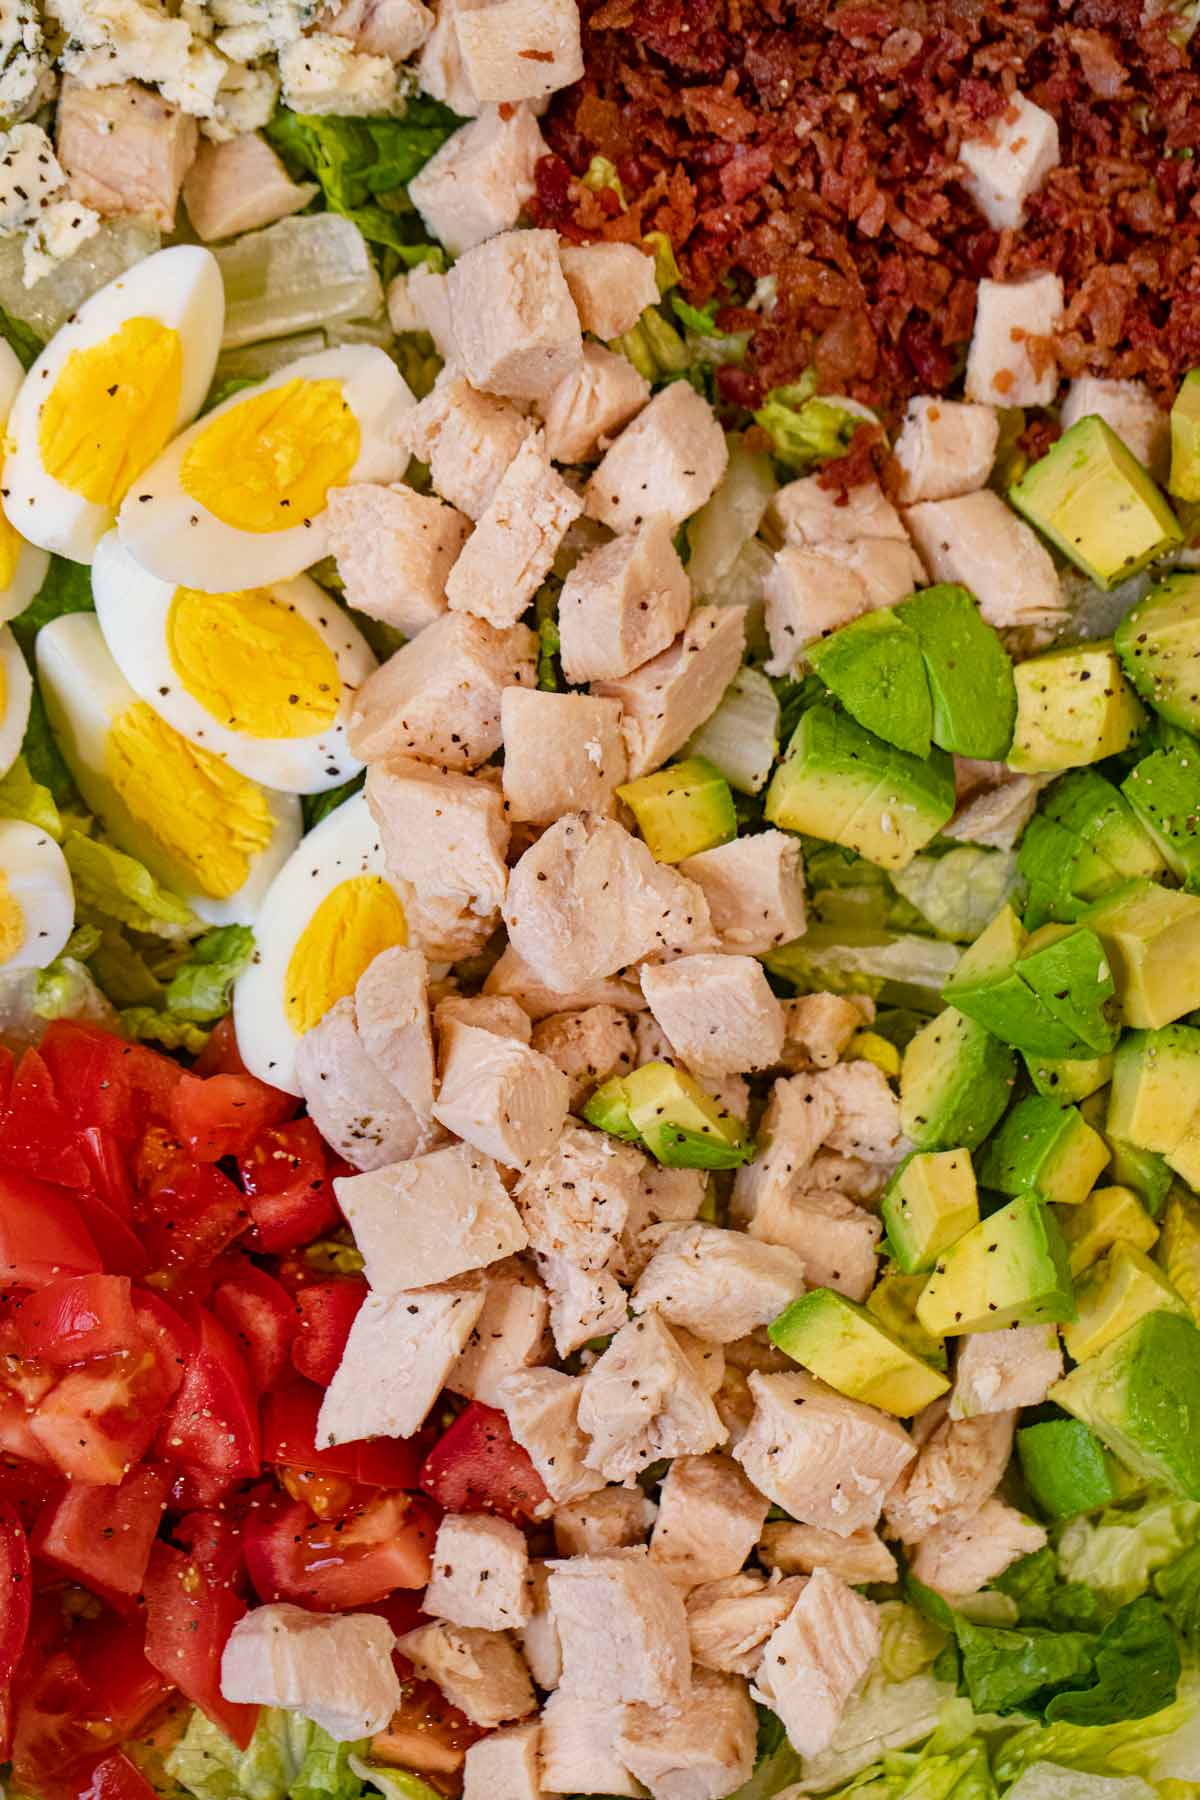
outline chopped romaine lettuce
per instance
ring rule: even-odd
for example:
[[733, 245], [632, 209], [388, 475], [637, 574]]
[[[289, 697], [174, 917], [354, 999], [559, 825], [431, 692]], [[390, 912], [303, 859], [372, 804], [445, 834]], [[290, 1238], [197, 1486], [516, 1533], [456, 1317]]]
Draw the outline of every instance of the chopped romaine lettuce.
[[1153, 1575], [1152, 1584], [1173, 1624], [1193, 1652], [1200, 1648], [1200, 1545], [1194, 1545]]
[[173, 977], [166, 991], [166, 1005], [168, 1012], [181, 1020], [199, 1024], [214, 1024], [228, 1009], [233, 981], [250, 960], [254, 950], [254, 934], [247, 925], [231, 925], [210, 930], [194, 944], [190, 956]]
[[10, 622], [10, 627], [27, 659], [31, 659], [36, 635], [43, 625], [65, 614], [94, 610], [89, 567], [52, 555], [46, 577], [36, 596], [25, 610]]
[[1171, 1735], [1187, 1725], [1195, 1710], [1194, 1700], [1185, 1696], [1153, 1716], [1137, 1719], [1126, 1717], [1101, 1726], [1078, 1725], [1061, 1721], [1046, 1725], [1029, 1724], [1001, 1742], [995, 1758], [995, 1773], [1003, 1785], [1011, 1782], [1031, 1763], [1045, 1761], [1098, 1774], [1150, 1774]]
[[101, 914], [133, 929], [166, 939], [178, 939], [196, 935], [201, 927], [187, 903], [160, 885], [142, 863], [111, 846], [74, 830], [67, 831], [63, 847], [72, 878], [79, 910]]
[[1060, 1572], [1066, 1578], [1104, 1591], [1122, 1602], [1145, 1592], [1153, 1572], [1174, 1560], [1182, 1551], [1200, 1540], [1200, 1505], [1156, 1490], [1134, 1505], [1110, 1509], [1096, 1519], [1080, 1518], [1068, 1522], [1060, 1533], [1057, 1547]]
[[42, 338], [22, 320], [0, 306], [0, 334], [16, 354], [24, 369], [29, 370], [44, 346]]
[[710, 500], [691, 520], [686, 528], [689, 546], [688, 573], [696, 599], [708, 599], [724, 588], [742, 550], [755, 537], [771, 499], [778, 486], [768, 456], [747, 450], [735, 437], [730, 439], [730, 460], [725, 474]]
[[707, 758], [733, 787], [746, 794], [757, 794], [766, 784], [778, 750], [779, 704], [769, 681], [760, 671], [747, 667], [741, 669], [713, 714], [699, 728], [681, 754]]
[[415, 1773], [351, 1756], [349, 1762], [351, 1769], [361, 1780], [377, 1789], [389, 1800], [444, 1800], [444, 1796]]
[[367, 1747], [367, 1743], [337, 1743], [320, 1727], [295, 1712], [263, 1706], [249, 1747], [243, 1752], [198, 1710], [194, 1710], [182, 1738], [164, 1761], [167, 1773], [198, 1800], [318, 1800], [358, 1800], [364, 1783], [351, 1765]]
[[198, 1055], [207, 1042], [210, 1034], [209, 1030], [174, 1015], [146, 1006], [124, 1008], [119, 1015], [121, 1031], [125, 1036], [135, 1040], [155, 1043], [165, 1050], [182, 1050], [191, 1055]]
[[941, 940], [909, 934], [815, 925], [801, 938], [763, 958], [768, 971], [792, 983], [800, 991], [825, 991], [868, 994], [891, 1006], [912, 1006], [929, 1013], [939, 1008], [941, 989], [958, 963], [958, 948]]
[[93, 979], [84, 962], [77, 957], [64, 953], [44, 969], [37, 971], [36, 984], [32, 1003], [34, 1012], [44, 1020], [63, 1019], [80, 1020], [112, 1028], [116, 1023], [113, 1009]]
[[852, 402], [816, 394], [816, 374], [810, 370], [799, 382], [768, 391], [762, 406], [754, 413], [755, 421], [771, 439], [776, 458], [788, 469], [802, 475], [846, 453], [860, 427], [877, 423], [873, 412]]
[[656, 277], [660, 294], [664, 295], [681, 281], [681, 274], [670, 239], [664, 231], [655, 230], [646, 234], [642, 241], [642, 248], [654, 256]]
[[939, 937], [966, 944], [974, 941], [1013, 892], [1017, 878], [1016, 853], [964, 844], [943, 854], [917, 854], [905, 869], [892, 871], [892, 885], [915, 908]]
[[25, 755], [20, 755], [0, 781], [0, 817], [24, 821], [34, 824], [55, 840], [61, 842], [64, 827], [51, 789], [34, 779]]

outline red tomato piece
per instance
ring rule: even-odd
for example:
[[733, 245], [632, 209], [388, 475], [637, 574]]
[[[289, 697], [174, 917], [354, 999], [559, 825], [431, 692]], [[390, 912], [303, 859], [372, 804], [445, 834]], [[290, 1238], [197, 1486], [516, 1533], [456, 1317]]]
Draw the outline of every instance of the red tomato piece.
[[292, 1361], [299, 1374], [323, 1387], [330, 1383], [342, 1359], [351, 1328], [367, 1293], [366, 1282], [355, 1279], [337, 1279], [313, 1284], [299, 1290], [295, 1298], [300, 1315], [299, 1333], [292, 1345]]
[[140, 1353], [115, 1356], [66, 1373], [38, 1404], [29, 1421], [29, 1429], [60, 1471], [72, 1481], [116, 1486], [152, 1443], [167, 1396], [155, 1356], [145, 1347]]
[[206, 1079], [184, 1073], [172, 1096], [171, 1124], [194, 1159], [203, 1162], [215, 1162], [225, 1156], [240, 1156], [246, 1153], [259, 1134], [295, 1113], [298, 1102], [248, 1075], [219, 1074]]
[[183, 1380], [162, 1428], [159, 1449], [170, 1462], [193, 1466], [220, 1477], [255, 1477], [261, 1466], [259, 1422], [256, 1399], [248, 1369], [228, 1331], [212, 1314], [197, 1306], [193, 1314], [198, 1340], [185, 1369]]
[[145, 1274], [150, 1267], [150, 1258], [138, 1232], [128, 1219], [106, 1204], [85, 1187], [74, 1191], [72, 1197], [85, 1227], [95, 1244], [104, 1267], [114, 1273], [135, 1277]]
[[70, 1115], [61, 1103], [49, 1068], [37, 1050], [27, 1049], [18, 1063], [6, 1108], [0, 1120], [0, 1163], [39, 1179], [74, 1188], [86, 1184], [90, 1174], [88, 1163], [80, 1150]]
[[143, 1342], [149, 1346], [156, 1358], [161, 1378], [168, 1398], [176, 1392], [182, 1381], [184, 1371], [197, 1343], [196, 1332], [177, 1310], [152, 1289], [134, 1288], [132, 1295], [136, 1323]]
[[82, 1763], [77, 1771], [72, 1771], [75, 1800], [157, 1800], [156, 1791], [124, 1753], [118, 1750], [113, 1750], [92, 1761]]
[[316, 1611], [338, 1611], [374, 1603], [398, 1588], [420, 1589], [428, 1582], [436, 1525], [433, 1511], [420, 1497], [392, 1493], [376, 1495], [362, 1507], [339, 1519], [314, 1519], [306, 1506], [293, 1500], [247, 1514], [244, 1529], [245, 1560], [254, 1587], [264, 1601], [287, 1600]]
[[319, 1389], [306, 1381], [286, 1381], [266, 1397], [263, 1404], [263, 1460], [293, 1468], [313, 1470], [346, 1478], [365, 1486], [402, 1490], [416, 1488], [425, 1446], [421, 1439], [407, 1440], [380, 1438], [318, 1448], [316, 1444], [316, 1423], [323, 1395]]
[[550, 1498], [526, 1451], [514, 1440], [503, 1412], [473, 1401], [446, 1431], [428, 1455], [420, 1473], [420, 1485], [448, 1512], [489, 1511], [511, 1520], [534, 1519]]
[[93, 1125], [79, 1129], [78, 1138], [79, 1147], [89, 1166], [91, 1187], [99, 1199], [121, 1218], [128, 1220], [133, 1215], [134, 1190], [126, 1155], [114, 1133], [104, 1127]]
[[122, 1275], [93, 1274], [69, 1277], [38, 1290], [27, 1299], [21, 1311], [19, 1329], [27, 1354], [50, 1364], [67, 1365], [119, 1352], [141, 1349], [141, 1339], [133, 1306], [130, 1280]]
[[190, 1268], [212, 1262], [247, 1228], [250, 1219], [244, 1195], [222, 1171], [211, 1164], [197, 1163], [181, 1152], [159, 1173], [144, 1197], [143, 1208], [149, 1211], [142, 1224], [142, 1235], [155, 1266], [166, 1270]]
[[30, 1412], [23, 1401], [15, 1394], [0, 1390], [0, 1456], [19, 1459], [24, 1463], [51, 1472], [57, 1478], [57, 1471], [49, 1455], [30, 1428]]
[[312, 1120], [305, 1117], [264, 1131], [240, 1160], [239, 1173], [262, 1250], [277, 1253], [303, 1246], [341, 1222], [328, 1173], [324, 1144]]
[[165, 1473], [152, 1467], [138, 1467], [117, 1487], [70, 1483], [60, 1497], [49, 1502], [39, 1518], [32, 1538], [36, 1553], [101, 1593], [132, 1597], [138, 1594], [166, 1503], [168, 1483]]
[[0, 1509], [6, 1507], [15, 1512], [28, 1532], [32, 1529], [39, 1514], [53, 1497], [62, 1491], [62, 1482], [56, 1471], [37, 1466], [0, 1452]]
[[232, 1014], [227, 1014], [213, 1029], [204, 1048], [194, 1062], [193, 1069], [197, 1075], [208, 1077], [217, 1074], [248, 1074], [247, 1070], [240, 1053]]
[[169, 1117], [171, 1093], [184, 1073], [180, 1066], [144, 1045], [132, 1043], [98, 1027], [62, 1020], [50, 1023], [39, 1050], [53, 1077], [61, 1102], [81, 1128], [102, 1127], [122, 1143], [134, 1143], [151, 1119], [163, 1122]]
[[273, 1387], [290, 1363], [289, 1351], [300, 1326], [296, 1305], [283, 1287], [262, 1269], [248, 1262], [240, 1273], [224, 1281], [213, 1293], [212, 1310], [234, 1339], [249, 1368], [255, 1388], [262, 1393]]
[[172, 1512], [184, 1512], [217, 1508], [227, 1499], [238, 1485], [237, 1478], [214, 1475], [201, 1469], [183, 1466], [174, 1470], [169, 1495], [169, 1507]]
[[240, 1590], [241, 1560], [236, 1525], [214, 1513], [195, 1513], [182, 1520], [175, 1533], [189, 1548], [181, 1549], [160, 1541], [153, 1548], [144, 1587], [147, 1620], [145, 1654], [150, 1663], [172, 1682], [222, 1730], [244, 1749], [250, 1742], [259, 1708], [227, 1701], [220, 1692], [221, 1657], [231, 1630], [248, 1609]]
[[24, 1527], [16, 1511], [6, 1504], [0, 1503], [0, 1688], [10, 1681], [21, 1657], [29, 1629], [32, 1600], [32, 1575], [29, 1544]]
[[37, 1287], [71, 1274], [101, 1272], [100, 1256], [71, 1195], [11, 1169], [0, 1172], [0, 1280]]

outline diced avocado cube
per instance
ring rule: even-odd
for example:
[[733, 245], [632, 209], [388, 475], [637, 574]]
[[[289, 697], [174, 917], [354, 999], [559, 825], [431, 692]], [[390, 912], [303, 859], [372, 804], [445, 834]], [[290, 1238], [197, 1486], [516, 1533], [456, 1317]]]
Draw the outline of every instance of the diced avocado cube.
[[1188, 1316], [1165, 1311], [1147, 1313], [1127, 1331], [1052, 1387], [1047, 1398], [1090, 1427], [1125, 1465], [1151, 1482], [1160, 1482], [1187, 1498], [1200, 1501], [1200, 1331]]
[[630, 1118], [625, 1078], [614, 1076], [603, 1083], [594, 1091], [583, 1109], [583, 1118], [596, 1128], [625, 1141], [636, 1141], [640, 1134]]
[[1078, 1277], [1116, 1244], [1126, 1243], [1142, 1251], [1149, 1251], [1158, 1239], [1159, 1229], [1132, 1189], [1116, 1185], [1095, 1188], [1079, 1205], [1063, 1207], [1056, 1217], [1067, 1245], [1072, 1276]]
[[979, 1181], [1005, 1194], [1031, 1193], [1058, 1205], [1078, 1205], [1087, 1197], [1110, 1156], [1103, 1138], [1087, 1124], [1078, 1110], [1035, 1095], [1022, 1100], [1010, 1112], [979, 1157]]
[[1152, 1217], [1158, 1217], [1172, 1183], [1172, 1174], [1160, 1154], [1144, 1150], [1111, 1133], [1107, 1127], [1108, 1091], [1100, 1090], [1081, 1103], [1081, 1111], [1088, 1123], [1102, 1135], [1110, 1150], [1111, 1160], [1105, 1176], [1109, 1183], [1131, 1188]]
[[916, 1318], [916, 1304], [925, 1284], [925, 1276], [921, 1274], [909, 1276], [896, 1272], [887, 1272], [879, 1279], [866, 1301], [867, 1311], [880, 1320], [887, 1330], [922, 1360], [942, 1370], [946, 1369], [948, 1360], [944, 1341], [929, 1334]]
[[1052, 1059], [1026, 1056], [1025, 1060], [1031, 1081], [1039, 1094], [1063, 1105], [1075, 1104], [1105, 1086], [1112, 1078], [1114, 1059], [1112, 1053], [1095, 1057], [1078, 1059]]
[[1054, 783], [1043, 803], [1044, 815], [1064, 828], [1095, 853], [1096, 862], [1092, 869], [1084, 868], [1079, 872], [1085, 881], [1093, 880], [1101, 884], [1093, 889], [1084, 884], [1077, 889], [1083, 898], [1097, 898], [1112, 885], [1111, 876], [1123, 879], [1161, 876], [1165, 866], [1155, 846], [1131, 810], [1120, 791], [1094, 769], [1080, 769]]
[[1153, 839], [1172, 874], [1190, 893], [1200, 888], [1200, 745], [1185, 751], [1174, 748], [1154, 751], [1136, 764], [1122, 784], [1122, 792]]
[[848, 1397], [872, 1404], [899, 1417], [910, 1417], [950, 1389], [946, 1375], [922, 1361], [865, 1308], [830, 1289], [815, 1289], [796, 1300], [770, 1325], [769, 1334], [775, 1345], [821, 1380]]
[[1049, 925], [1028, 939], [1011, 907], [1004, 908], [962, 958], [944, 990], [945, 998], [1010, 1045], [1032, 1056], [1075, 1058], [1108, 1053], [1117, 1039], [1115, 986], [1100, 940], [1086, 927]]
[[1074, 1034], [1093, 1054], [1104, 1055], [1114, 1050], [1119, 1034], [1115, 982], [1099, 937], [1084, 925], [1047, 924], [1029, 937], [1017, 964], [1017, 971], [1053, 1019]]
[[983, 1027], [949, 1005], [913, 1036], [904, 1052], [900, 1078], [901, 1127], [908, 1139], [922, 1150], [963, 1147], [971, 1151], [981, 1144], [1008, 1106], [1016, 1071], [1014, 1053]]
[[810, 665], [858, 723], [887, 742], [923, 759], [931, 747], [932, 707], [928, 681], [918, 639], [890, 608], [871, 611], [809, 646], [805, 654]]
[[1171, 410], [1171, 459], [1168, 486], [1172, 495], [1185, 502], [1200, 501], [1200, 369], [1193, 369], [1184, 377]]
[[1127, 1032], [1116, 1054], [1106, 1124], [1107, 1131], [1142, 1149], [1166, 1154], [1176, 1149], [1200, 1108], [1200, 1028], [1175, 1023], [1153, 1031]]
[[1074, 1319], [1075, 1305], [1066, 1246], [1050, 1210], [1033, 1196], [1025, 1193], [986, 1218], [943, 1253], [917, 1303], [917, 1319], [930, 1334], [941, 1337], [1012, 1326]]
[[1132, 687], [1126, 680], [1110, 642], [1100, 641], [1050, 650], [1016, 665], [1014, 673], [1018, 702], [1017, 720], [1007, 762], [1012, 769], [1025, 773], [1053, 773], [1092, 764], [1125, 750], [1142, 729], [1146, 717]]
[[1044, 1515], [1054, 1519], [1068, 1519], [1112, 1505], [1120, 1495], [1120, 1485], [1109, 1456], [1099, 1439], [1078, 1419], [1052, 1419], [1023, 1428], [1016, 1434], [1016, 1446], [1023, 1475], [1033, 1500]]
[[770, 781], [764, 814], [772, 824], [844, 845], [885, 868], [904, 868], [951, 818], [955, 803], [953, 764], [944, 752], [935, 750], [926, 762], [883, 742], [832, 706], [820, 702], [805, 711], [792, 737], [786, 756]]
[[[1026, 888], [1025, 917], [1031, 930], [1046, 921], [1073, 922], [1088, 902], [1081, 894], [1082, 879], [1079, 872], [1081, 863], [1094, 861], [1093, 853], [1076, 837], [1043, 813], [1037, 813], [1028, 822], [1018, 847], [1018, 870]], [[1109, 886], [1116, 885], [1119, 878], [1110, 873]]]
[[881, 1203], [881, 1214], [897, 1264], [903, 1273], [914, 1274], [932, 1269], [940, 1252], [978, 1222], [979, 1210], [974, 1173], [969, 1152], [962, 1148], [937, 1152], [918, 1152], [909, 1156], [890, 1179]]
[[633, 812], [641, 835], [657, 861], [671, 864], [733, 840], [737, 833], [736, 809], [729, 783], [709, 761], [696, 756], [626, 784], [615, 791]]
[[1164, 1153], [1164, 1159], [1169, 1169], [1179, 1176], [1194, 1191], [1200, 1191], [1200, 1119], [1194, 1116], [1180, 1140], [1171, 1151]]
[[921, 591], [895, 608], [896, 616], [916, 634], [924, 658], [932, 705], [932, 738], [943, 750], [983, 760], [1003, 760], [1011, 744], [1016, 714], [1016, 694], [1011, 660], [997, 632], [982, 617], [970, 591], [956, 584], [941, 584]]
[[1082, 1277], [1076, 1290], [1077, 1318], [1063, 1325], [1063, 1342], [1074, 1361], [1082, 1363], [1102, 1350], [1146, 1315], [1160, 1310], [1188, 1315], [1188, 1307], [1153, 1262], [1131, 1244], [1118, 1243]]
[[1080, 920], [1094, 930], [1104, 945], [1115, 980], [1122, 1019], [1128, 1027], [1156, 1029], [1200, 1007], [1200, 898], [1165, 888], [1146, 879], [1123, 884], [1089, 908]]
[[1200, 1322], [1200, 1201], [1175, 1183], [1166, 1201], [1156, 1259], [1174, 1288], [1187, 1304], [1194, 1320]]
[[1176, 518], [1148, 472], [1106, 422], [1097, 415], [1088, 415], [1069, 428], [1009, 491], [1010, 502], [1096, 584], [1106, 590], [1131, 577], [1162, 553], [1181, 544], [1184, 538]]
[[842, 1061], [849, 1062], [860, 1060], [869, 1061], [891, 1080], [899, 1076], [902, 1064], [901, 1052], [888, 1039], [873, 1031], [864, 1029], [856, 1032], [843, 1052]]
[[740, 1121], [724, 1110], [686, 1072], [663, 1062], [644, 1064], [623, 1079], [628, 1116], [649, 1153], [666, 1166], [711, 1169], [734, 1168], [752, 1160], [756, 1150]]
[[1166, 721], [1193, 733], [1200, 732], [1200, 682], [1197, 678], [1200, 653], [1200, 574], [1180, 571], [1160, 581], [1127, 613], [1115, 632], [1114, 643], [1126, 674], [1137, 691]]

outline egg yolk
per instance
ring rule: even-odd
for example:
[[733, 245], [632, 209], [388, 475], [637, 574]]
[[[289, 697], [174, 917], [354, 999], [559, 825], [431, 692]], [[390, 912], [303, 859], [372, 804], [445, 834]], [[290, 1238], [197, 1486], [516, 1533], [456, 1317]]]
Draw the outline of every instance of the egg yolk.
[[359, 456], [361, 440], [358, 422], [344, 398], [341, 381], [295, 379], [248, 397], [214, 419], [193, 441], [183, 458], [179, 478], [184, 491], [223, 523], [248, 532], [265, 533], [297, 527], [325, 509], [328, 488], [345, 484]]
[[159, 454], [171, 436], [178, 414], [183, 375], [182, 344], [177, 332], [155, 320], [141, 317], [127, 320], [115, 334], [87, 348], [70, 352], [40, 412], [39, 449], [45, 471], [81, 498], [116, 511], [133, 481]]
[[21, 947], [25, 938], [25, 924], [23, 911], [12, 891], [5, 876], [0, 871], [0, 964], [6, 963]]
[[172, 598], [166, 626], [167, 646], [172, 666], [181, 685], [209, 714], [230, 729], [257, 739], [289, 739], [311, 736], [330, 726], [337, 714], [343, 692], [335, 658], [315, 628], [294, 609], [263, 589], [212, 595], [180, 587]]
[[313, 913], [297, 941], [288, 964], [285, 979], [285, 1015], [292, 1030], [300, 1036], [316, 1025], [337, 1001], [352, 993], [361, 975], [380, 952], [407, 943], [407, 928], [402, 905], [393, 887], [381, 875], [364, 875], [345, 880], [328, 894]]
[[265, 792], [212, 753], [192, 745], [140, 701], [120, 715], [111, 728], [107, 739], [105, 772], [117, 794], [169, 855], [183, 867], [193, 886], [214, 899], [229, 898], [248, 878], [252, 859], [267, 847], [273, 833], [273, 820]]

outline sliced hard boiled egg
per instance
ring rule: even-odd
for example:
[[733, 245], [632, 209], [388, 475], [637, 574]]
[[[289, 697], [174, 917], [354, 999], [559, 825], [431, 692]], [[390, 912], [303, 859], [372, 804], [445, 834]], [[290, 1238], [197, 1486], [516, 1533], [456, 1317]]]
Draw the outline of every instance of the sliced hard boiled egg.
[[41, 828], [22, 820], [0, 820], [0, 973], [23, 969], [43, 968], [60, 955], [74, 927], [74, 894], [68, 866], [59, 845]]
[[20, 752], [30, 715], [33, 682], [29, 669], [13, 635], [6, 627], [0, 630], [0, 776], [8, 772]]
[[298, 799], [261, 787], [211, 752], [188, 742], [129, 687], [107, 648], [95, 615], [79, 613], [55, 619], [38, 633], [36, 653], [40, 687], [54, 732], [83, 796], [118, 847], [145, 863], [157, 880], [186, 900], [200, 917], [213, 923], [252, 922], [272, 879], [300, 840], [301, 817]]
[[346, 782], [362, 768], [349, 751], [346, 735], [355, 692], [377, 664], [361, 633], [325, 591], [305, 575], [239, 592], [212, 594], [162, 581], [140, 567], [112, 532], [98, 546], [92, 570], [92, 585], [100, 627], [117, 667], [138, 695], [189, 741], [221, 757], [243, 775], [289, 793], [315, 793]]
[[88, 564], [99, 540], [110, 527], [131, 483], [198, 412], [211, 383], [223, 327], [224, 291], [218, 264], [210, 251], [197, 246], [176, 246], [151, 255], [97, 291], [54, 336], [26, 375], [10, 414], [4, 478], [6, 514], [17, 531], [34, 544]]
[[119, 513], [122, 544], [143, 567], [163, 580], [212, 593], [288, 579], [319, 561], [327, 552], [326, 504], [329, 490], [355, 481], [398, 481], [408, 465], [408, 452], [401, 442], [404, 413], [415, 403], [404, 379], [383, 349], [359, 344], [316, 353], [289, 363], [252, 389], [234, 396], [184, 432], [131, 486]]
[[249, 1071], [292, 1094], [301, 1093], [295, 1069], [298, 1043], [337, 1001], [352, 993], [360, 976], [380, 952], [408, 941], [402, 891], [386, 874], [379, 832], [361, 792], [342, 804], [312, 831], [275, 878], [260, 911], [256, 929], [257, 948], [253, 962], [238, 979], [233, 1002], [239, 1049]]
[[[43, 584], [49, 567], [49, 556], [46, 550], [28, 541], [12, 524], [7, 510], [11, 502], [6, 471], [0, 463], [0, 621], [15, 617], [26, 608]], [[10, 345], [0, 338], [0, 427], [7, 422], [16, 397], [25, 379], [25, 370]]]

